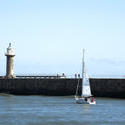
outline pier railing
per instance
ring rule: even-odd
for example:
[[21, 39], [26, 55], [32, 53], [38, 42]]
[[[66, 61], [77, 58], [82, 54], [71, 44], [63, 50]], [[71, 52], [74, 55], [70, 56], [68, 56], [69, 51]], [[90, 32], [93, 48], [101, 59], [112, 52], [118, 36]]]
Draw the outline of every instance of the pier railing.
[[67, 77], [59, 76], [54, 76], [52, 75], [48, 76], [44, 76], [34, 75], [36, 76], [32, 75], [25, 75], [27, 76], [23, 75], [17, 75], [16, 78], [25, 78], [29, 79], [27, 78], [32, 79], [30, 78], [35, 79], [54, 79], [65, 78]]

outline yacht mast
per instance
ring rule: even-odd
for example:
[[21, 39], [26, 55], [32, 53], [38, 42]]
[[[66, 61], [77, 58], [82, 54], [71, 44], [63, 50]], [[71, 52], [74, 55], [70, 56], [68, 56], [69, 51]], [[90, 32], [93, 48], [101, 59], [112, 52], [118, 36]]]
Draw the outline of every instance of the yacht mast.
[[83, 53], [82, 64], [82, 79], [83, 81], [85, 70], [85, 66], [84, 57], [85, 49], [83, 49]]
[[83, 87], [85, 74], [85, 66], [84, 57], [85, 49], [83, 49], [83, 53], [82, 64], [82, 97], [83, 95]]

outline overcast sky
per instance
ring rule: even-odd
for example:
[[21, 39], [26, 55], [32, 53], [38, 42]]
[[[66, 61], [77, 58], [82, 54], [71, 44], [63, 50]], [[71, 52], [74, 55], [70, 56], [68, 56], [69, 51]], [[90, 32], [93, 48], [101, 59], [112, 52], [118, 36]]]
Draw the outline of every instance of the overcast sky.
[[0, 0], [0, 75], [5, 75], [6, 69], [6, 59], [4, 55], [10, 41], [11, 42], [16, 54], [15, 58], [14, 65], [15, 74], [55, 74], [59, 73], [60, 74], [64, 72], [67, 76], [72, 76], [76, 73], [81, 73], [82, 59], [82, 49], [85, 48], [85, 56], [87, 71], [91, 78], [92, 77], [121, 76], [125, 76], [125, 0], [19, 0]]

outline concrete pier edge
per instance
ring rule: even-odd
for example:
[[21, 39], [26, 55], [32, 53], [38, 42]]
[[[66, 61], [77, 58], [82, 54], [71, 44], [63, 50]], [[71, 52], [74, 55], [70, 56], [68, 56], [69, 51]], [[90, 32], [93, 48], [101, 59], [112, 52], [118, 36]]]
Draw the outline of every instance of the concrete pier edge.
[[[75, 95], [76, 89], [78, 83], [78, 79], [73, 78], [57, 79], [41, 79], [35, 78], [37, 79], [29, 78], [0, 78], [0, 93], [7, 93], [17, 95], [43, 95], [56, 96], [60, 96]], [[96, 78], [90, 78], [90, 84], [93, 96], [98, 97], [108, 97], [121, 98], [125, 98], [125, 79], [116, 79], [110, 78], [112, 79]], [[79, 95], [81, 92], [81, 84], [82, 80], [80, 79]]]

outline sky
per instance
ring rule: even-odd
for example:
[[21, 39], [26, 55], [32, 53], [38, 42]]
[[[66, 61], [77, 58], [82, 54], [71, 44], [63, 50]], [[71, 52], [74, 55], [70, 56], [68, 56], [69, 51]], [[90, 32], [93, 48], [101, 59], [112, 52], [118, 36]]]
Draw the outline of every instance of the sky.
[[85, 58], [86, 68], [88, 73], [90, 77], [114, 77], [125, 76], [125, 11], [125, 0], [4, 0], [0, 0], [0, 75], [6, 75], [6, 60], [5, 53], [9, 43], [11, 42], [14, 49], [16, 55], [14, 58], [14, 69], [15, 75], [25, 74], [28, 75], [32, 74], [51, 75], [60, 74], [65, 73], [69, 77], [73, 77], [76, 72], [81, 74], [82, 70], [82, 53], [83, 47], [85, 50]]

